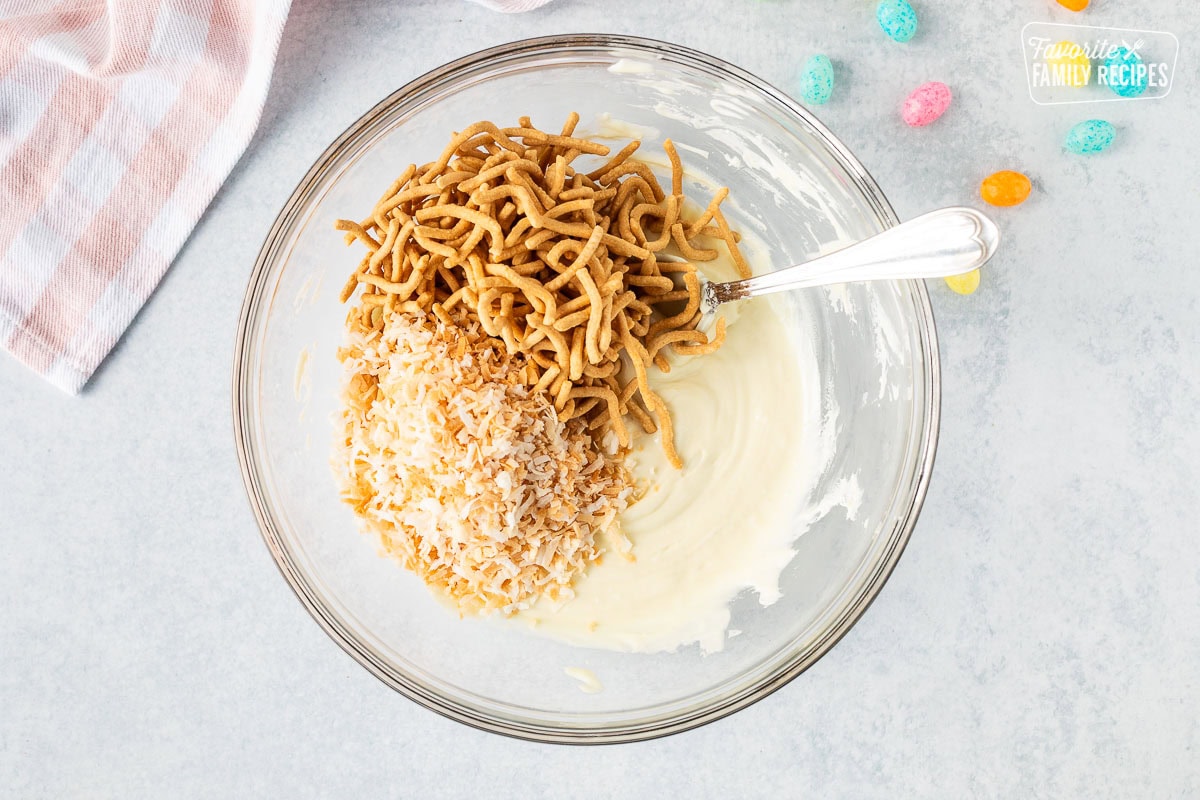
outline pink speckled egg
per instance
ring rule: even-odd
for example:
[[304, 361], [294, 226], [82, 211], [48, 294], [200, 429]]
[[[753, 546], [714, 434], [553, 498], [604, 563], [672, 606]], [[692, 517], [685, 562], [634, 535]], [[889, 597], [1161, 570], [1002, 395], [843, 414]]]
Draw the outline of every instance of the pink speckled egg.
[[939, 118], [949, 107], [952, 97], [949, 87], [942, 82], [932, 81], [923, 84], [916, 88], [905, 100], [901, 110], [902, 117], [907, 124], [914, 127], [926, 126]]

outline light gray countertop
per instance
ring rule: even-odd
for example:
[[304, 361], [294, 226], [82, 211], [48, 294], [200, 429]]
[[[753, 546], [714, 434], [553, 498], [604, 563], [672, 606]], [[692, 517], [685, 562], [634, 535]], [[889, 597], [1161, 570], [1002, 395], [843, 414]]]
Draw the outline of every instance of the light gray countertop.
[[[80, 398], [67, 396], [0, 356], [0, 793], [14, 797], [436, 797], [1200, 797], [1200, 357], [1199, 90], [1200, 17], [1190, 0], [1096, 0], [1085, 15], [1071, 15], [1049, 0], [921, 1], [923, 31], [907, 46], [880, 36], [868, 0], [699, 0], [691, 4], [563, 0], [538, 12], [510, 17], [452, 0], [340, 3], [295, 0], [261, 128], [153, 298]], [[962, 298], [931, 282], [943, 357], [943, 424], [932, 488], [913, 538], [890, 581], [861, 621], [823, 660], [781, 691], [730, 718], [688, 733], [637, 745], [585, 749], [539, 745], [484, 734], [443, 719], [390, 691], [337, 648], [308, 616], [274, 568], [244, 496], [233, 444], [230, 393], [234, 332], [248, 274], [267, 228], [298, 179], [335, 135], [383, 96], [426, 70], [477, 49], [534, 34], [617, 31], [669, 39], [712, 53], [793, 91], [798, 63], [814, 51], [828, 52], [840, 69], [836, 98], [818, 114], [870, 169], [903, 219], [947, 203], [978, 203], [977, 183], [993, 169], [1016, 168], [1034, 177], [1035, 193], [1024, 206], [995, 213], [1007, 240], [976, 295]], [[1020, 26], [1038, 19], [1171, 31], [1182, 43], [1175, 87], [1164, 101], [1040, 107], [1028, 98], [1019, 45]], [[897, 105], [909, 88], [932, 78], [952, 84], [956, 103], [937, 127], [915, 132], [898, 123]], [[1097, 114], [1114, 121], [1121, 135], [1112, 152], [1087, 160], [1063, 154], [1060, 139], [1074, 121]]]

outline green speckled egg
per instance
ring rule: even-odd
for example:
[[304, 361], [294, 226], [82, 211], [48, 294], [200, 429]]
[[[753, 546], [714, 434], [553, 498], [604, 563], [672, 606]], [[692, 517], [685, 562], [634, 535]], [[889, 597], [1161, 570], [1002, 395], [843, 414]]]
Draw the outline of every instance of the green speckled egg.
[[807, 60], [802, 71], [800, 81], [800, 92], [802, 100], [807, 104], [814, 105], [819, 105], [827, 103], [832, 95], [834, 84], [834, 69], [831, 61], [825, 54], [817, 54]]
[[1078, 123], [1068, 132], [1065, 142], [1066, 149], [1073, 153], [1082, 155], [1099, 153], [1109, 148], [1114, 142], [1116, 135], [1116, 130], [1112, 124], [1105, 120], [1091, 119]]

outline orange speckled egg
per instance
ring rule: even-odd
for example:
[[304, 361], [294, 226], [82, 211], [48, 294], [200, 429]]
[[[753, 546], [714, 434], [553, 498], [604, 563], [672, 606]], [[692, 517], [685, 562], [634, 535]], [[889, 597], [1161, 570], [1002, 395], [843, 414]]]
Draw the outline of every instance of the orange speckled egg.
[[984, 201], [995, 206], [1014, 206], [1024, 201], [1031, 192], [1031, 183], [1028, 177], [1021, 173], [1007, 170], [1003, 170], [992, 174], [983, 180], [980, 191], [981, 196]]

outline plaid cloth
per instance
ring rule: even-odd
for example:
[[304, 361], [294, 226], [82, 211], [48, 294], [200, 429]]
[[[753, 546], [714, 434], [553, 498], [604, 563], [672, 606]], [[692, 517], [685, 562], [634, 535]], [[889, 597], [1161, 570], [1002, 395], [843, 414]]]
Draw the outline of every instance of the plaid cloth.
[[[78, 392], [145, 302], [248, 143], [259, 119], [290, 0], [0, 0], [0, 346], [66, 392]], [[547, 0], [478, 0], [500, 11], [523, 11], [542, 5]]]

